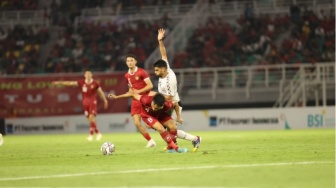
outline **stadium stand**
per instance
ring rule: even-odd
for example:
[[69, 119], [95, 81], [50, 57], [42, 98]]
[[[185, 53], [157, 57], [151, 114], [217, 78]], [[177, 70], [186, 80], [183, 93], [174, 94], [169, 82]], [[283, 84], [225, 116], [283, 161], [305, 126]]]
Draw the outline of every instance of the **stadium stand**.
[[[282, 106], [281, 96], [289, 82], [297, 76], [299, 70], [317, 70], [313, 74], [323, 74], [328, 81], [325, 90], [330, 89], [329, 82], [334, 75], [329, 64], [335, 62], [335, 18], [334, 1], [324, 0], [298, 0], [228, 1], [204, 0], [157, 1], [143, 0], [132, 1], [118, 0], [102, 0], [98, 1], [82, 0], [69, 1], [63, 0], [41, 1], [35, 0], [24, 1], [2, 1], [1, 7], [0, 38], [1, 57], [0, 71], [2, 75], [19, 75], [23, 74], [81, 72], [84, 67], [90, 66], [95, 71], [106, 72], [123, 71], [127, 69], [124, 63], [124, 55], [130, 53], [136, 54], [139, 58], [139, 66], [151, 70], [152, 63], [159, 58], [155, 33], [159, 27], [167, 28], [165, 42], [169, 59], [179, 78], [179, 89], [185, 103], [190, 106], [196, 101], [210, 95], [213, 100], [209, 103], [245, 103], [249, 101], [255, 103], [266, 102]], [[256, 93], [252, 90], [259, 90], [266, 95], [259, 100], [254, 98]], [[228, 88], [234, 98], [227, 97]]]

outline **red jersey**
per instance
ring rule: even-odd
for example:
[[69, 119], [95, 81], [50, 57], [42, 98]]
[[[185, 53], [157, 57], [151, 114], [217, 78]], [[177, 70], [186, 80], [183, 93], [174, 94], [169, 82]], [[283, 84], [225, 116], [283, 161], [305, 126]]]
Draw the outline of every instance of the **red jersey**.
[[158, 118], [159, 115], [163, 113], [169, 113], [169, 112], [173, 107], [173, 103], [170, 101], [168, 101], [166, 100], [162, 109], [155, 111], [152, 110], [151, 104], [153, 100], [154, 96], [143, 95], [140, 97], [140, 101], [142, 104], [142, 109], [141, 113], [145, 115], [149, 115], [153, 117]]
[[86, 83], [85, 80], [78, 80], [77, 83], [80, 88], [81, 88], [82, 94], [82, 101], [83, 105], [96, 104], [97, 104], [97, 91], [100, 86], [98, 82], [94, 81], [94, 80], [89, 83]]
[[[127, 80], [129, 87], [133, 89], [139, 90], [145, 87], [146, 86], [145, 79], [149, 79], [148, 73], [143, 69], [141, 68], [136, 67], [136, 68], [133, 74], [129, 70], [125, 75], [125, 77]], [[147, 91], [139, 94], [142, 94], [140, 95], [147, 94], [151, 91]]]

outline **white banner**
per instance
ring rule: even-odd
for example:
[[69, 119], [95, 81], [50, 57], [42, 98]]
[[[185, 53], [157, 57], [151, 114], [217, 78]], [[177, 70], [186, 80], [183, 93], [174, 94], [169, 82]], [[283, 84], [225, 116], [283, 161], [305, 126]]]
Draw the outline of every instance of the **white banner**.
[[243, 109], [217, 110], [189, 111], [182, 112], [182, 116], [184, 121], [184, 125], [178, 126], [182, 129], [189, 130], [256, 130], [287, 129], [297, 129], [320, 128], [335, 128], [335, 107], [309, 107], [307, 108], [289, 108]]
[[[303, 108], [252, 109], [208, 110], [204, 110], [182, 111], [182, 117], [185, 124], [177, 126], [182, 130], [191, 131], [231, 130], [260, 130], [303, 129], [328, 128], [335, 128], [335, 107], [309, 107]], [[89, 124], [84, 115], [77, 115], [75, 116], [41, 117], [6, 119], [5, 124], [6, 134], [37, 134], [60, 133], [87, 133], [89, 130]], [[101, 114], [97, 116], [97, 126], [101, 132], [137, 132], [130, 113], [116, 113], [114, 114]]]
[[[76, 115], [72, 116], [45, 117], [36, 118], [38, 117], [28, 118], [22, 118], [6, 119], [5, 123], [6, 129], [7, 134], [37, 134], [60, 133], [88, 133], [90, 125], [88, 121], [84, 115]], [[106, 132], [135, 132], [136, 128], [131, 117], [130, 113], [120, 113], [116, 114], [101, 114], [96, 117], [98, 129], [103, 133]]]

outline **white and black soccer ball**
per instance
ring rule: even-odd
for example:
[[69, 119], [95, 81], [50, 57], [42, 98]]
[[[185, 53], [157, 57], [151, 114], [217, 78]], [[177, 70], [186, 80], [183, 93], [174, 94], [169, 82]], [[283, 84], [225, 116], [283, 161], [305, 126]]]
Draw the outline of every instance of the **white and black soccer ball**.
[[104, 142], [101, 147], [100, 149], [103, 155], [112, 155], [115, 151], [115, 145], [113, 143], [109, 142]]

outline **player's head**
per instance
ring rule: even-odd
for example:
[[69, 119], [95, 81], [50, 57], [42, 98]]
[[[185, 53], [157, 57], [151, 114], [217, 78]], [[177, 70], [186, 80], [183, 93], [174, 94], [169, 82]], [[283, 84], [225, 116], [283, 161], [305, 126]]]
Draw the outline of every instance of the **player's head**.
[[132, 68], [136, 66], [137, 60], [136, 56], [132, 54], [128, 54], [127, 56], [126, 54], [126, 63], [128, 67], [128, 68]]
[[153, 100], [151, 104], [152, 109], [155, 111], [159, 110], [163, 108], [165, 102], [165, 98], [162, 94], [158, 93], [153, 97]]
[[167, 70], [167, 65], [166, 61], [165, 61], [161, 59], [157, 61], [154, 64], [154, 69], [155, 75], [161, 77], [165, 76], [165, 74]]
[[85, 79], [90, 80], [92, 79], [92, 74], [91, 70], [87, 69], [86, 69], [84, 73], [84, 75]]

